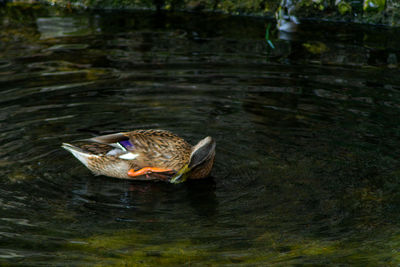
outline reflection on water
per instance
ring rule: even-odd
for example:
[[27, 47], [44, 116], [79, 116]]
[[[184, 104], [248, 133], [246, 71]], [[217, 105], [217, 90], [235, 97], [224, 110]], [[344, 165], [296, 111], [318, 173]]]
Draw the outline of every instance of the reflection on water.
[[[397, 251], [400, 244], [399, 213], [400, 78], [398, 67], [400, 37], [396, 30], [339, 24], [302, 24], [296, 33], [284, 34], [271, 30], [270, 38], [276, 48], [272, 49], [263, 39], [266, 25], [262, 19], [190, 14], [155, 14], [151, 12], [84, 12], [77, 14], [41, 8], [6, 7], [1, 9], [0, 56], [0, 262], [21, 265], [111, 265], [139, 263], [153, 265], [209, 264], [278, 265], [398, 265], [400, 261]], [[63, 142], [117, 131], [159, 127], [170, 130], [194, 143], [208, 134], [217, 140], [217, 157], [212, 179], [177, 185], [124, 181], [94, 176], [59, 146]]]
[[36, 19], [37, 30], [40, 32], [40, 39], [45, 39], [62, 37], [73, 36], [85, 36], [93, 34], [94, 30], [90, 26], [88, 17], [82, 16], [78, 17], [40, 17]]

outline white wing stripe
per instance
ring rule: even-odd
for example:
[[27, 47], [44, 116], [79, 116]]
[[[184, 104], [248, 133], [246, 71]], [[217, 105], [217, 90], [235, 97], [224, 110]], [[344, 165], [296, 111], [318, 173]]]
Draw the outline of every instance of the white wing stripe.
[[135, 159], [138, 155], [139, 157], [139, 154], [134, 154], [130, 152], [123, 154], [119, 156], [119, 158], [129, 160]]

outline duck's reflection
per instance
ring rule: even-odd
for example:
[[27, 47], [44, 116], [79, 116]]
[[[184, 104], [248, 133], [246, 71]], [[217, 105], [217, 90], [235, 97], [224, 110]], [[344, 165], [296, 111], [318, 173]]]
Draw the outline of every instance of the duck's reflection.
[[216, 211], [217, 209], [218, 203], [215, 192], [216, 186], [215, 181], [213, 177], [208, 177], [210, 178], [199, 180], [191, 180], [187, 181], [186, 186], [187, 199], [188, 199], [191, 206], [197, 213], [198, 215], [203, 216], [208, 216], [208, 217], [216, 215]]
[[199, 216], [209, 217], [216, 214], [218, 203], [215, 192], [216, 186], [214, 179], [210, 178], [198, 180], [190, 180], [185, 183], [175, 185], [163, 182], [151, 182], [120, 180], [101, 176], [88, 179], [82, 189], [74, 192], [79, 194], [79, 199], [85, 198], [90, 201], [92, 208], [94, 203], [96, 209], [105, 208], [117, 211], [120, 215], [129, 217], [133, 216], [132, 211], [136, 214], [163, 213], [175, 212], [178, 210], [189, 212], [192, 210]]

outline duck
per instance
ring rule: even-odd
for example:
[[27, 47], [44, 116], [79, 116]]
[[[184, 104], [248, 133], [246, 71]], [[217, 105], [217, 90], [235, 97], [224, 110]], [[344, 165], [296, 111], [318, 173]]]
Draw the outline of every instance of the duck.
[[135, 180], [153, 180], [166, 181], [172, 183], [180, 183], [190, 179], [201, 179], [209, 176], [214, 163], [216, 142], [212, 137], [208, 136], [201, 140], [194, 147], [178, 135], [166, 130], [158, 130], [151, 129], [147, 130], [135, 130], [127, 132], [121, 132], [99, 136], [68, 143], [62, 143], [61, 147], [67, 150], [84, 165], [95, 175], [103, 175], [116, 178]]

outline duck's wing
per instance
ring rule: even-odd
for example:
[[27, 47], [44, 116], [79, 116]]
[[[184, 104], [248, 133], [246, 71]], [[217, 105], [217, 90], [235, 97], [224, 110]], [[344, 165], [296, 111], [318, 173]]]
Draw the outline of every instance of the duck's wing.
[[180, 138], [175, 135], [166, 131], [160, 130], [139, 130], [135, 131], [118, 133], [100, 136], [89, 139], [92, 142], [104, 144], [115, 147], [109, 154], [115, 151], [121, 154], [121, 150], [125, 152], [125, 154], [119, 155], [119, 158], [130, 160], [136, 167], [129, 170], [128, 175], [133, 178], [140, 177], [156, 177], [160, 180], [168, 180], [175, 173], [174, 169], [175, 165], [171, 160], [177, 152], [172, 145], [173, 138]]
[[[168, 180], [190, 159], [191, 146], [181, 138], [167, 131], [161, 130], [137, 130], [130, 132], [123, 132], [104, 135], [78, 141], [74, 145], [76, 151], [88, 157], [95, 157], [107, 159], [114, 161], [123, 160], [130, 165], [128, 175], [134, 179], [140, 179], [143, 177], [146, 179], [152, 178], [162, 180]], [[63, 147], [72, 152], [72, 145], [64, 144]]]
[[138, 161], [134, 163], [141, 165], [140, 160], [141, 153], [135, 149], [132, 143], [131, 143], [129, 135], [126, 133], [120, 132], [122, 133], [117, 133], [99, 136], [88, 139], [82, 140], [81, 141], [86, 143], [85, 145], [85, 149], [93, 147], [92, 150], [95, 148], [99, 150], [99, 152], [103, 152], [102, 154], [106, 156], [114, 156], [126, 160], [133, 160]]
[[110, 145], [115, 147], [119, 147], [118, 143], [129, 141], [129, 135], [128, 137], [127, 133], [119, 132], [121, 133], [117, 133], [99, 136], [88, 139], [84, 139], [87, 141], [93, 142]]
[[99, 136], [84, 140], [89, 144], [93, 144], [95, 147], [99, 146], [107, 146], [111, 149], [104, 155], [109, 156], [116, 156], [121, 159], [134, 161], [136, 166], [143, 167], [168, 167], [164, 164], [162, 164], [162, 157], [171, 157], [171, 151], [159, 145], [161, 141], [158, 131], [144, 130], [137, 130], [139, 131], [123, 132]]
[[129, 142], [135, 152], [141, 154], [144, 163], [148, 166], [153, 166], [178, 170], [189, 160], [192, 146], [183, 139], [176, 135], [168, 131], [162, 130], [139, 130], [127, 133], [126, 133], [129, 138]]
[[162, 130], [136, 130], [129, 132], [123, 132], [95, 137], [86, 140], [92, 143], [103, 144], [114, 148], [108, 152], [107, 155], [117, 154], [119, 158], [134, 161], [136, 165], [143, 168], [148, 167], [172, 170], [179, 170], [189, 160], [192, 146], [183, 139], [168, 131]]

